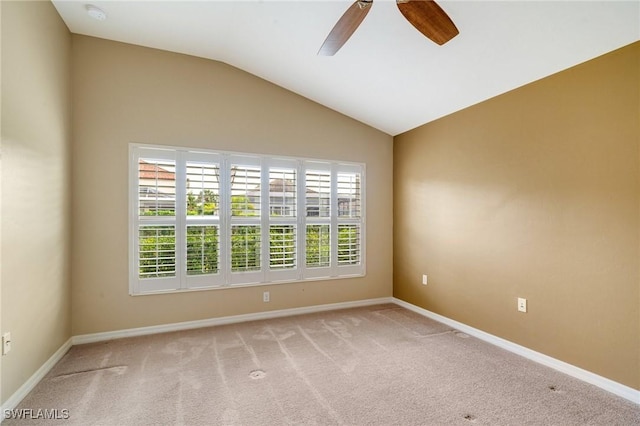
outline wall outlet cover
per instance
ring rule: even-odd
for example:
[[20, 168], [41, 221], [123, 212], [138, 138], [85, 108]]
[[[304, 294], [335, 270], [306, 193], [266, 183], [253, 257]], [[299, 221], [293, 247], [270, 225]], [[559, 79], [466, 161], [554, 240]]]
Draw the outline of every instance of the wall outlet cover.
[[521, 312], [527, 312], [527, 299], [523, 298], [518, 298], [518, 311]]
[[11, 349], [11, 336], [10, 332], [7, 332], [2, 335], [2, 355], [6, 355]]

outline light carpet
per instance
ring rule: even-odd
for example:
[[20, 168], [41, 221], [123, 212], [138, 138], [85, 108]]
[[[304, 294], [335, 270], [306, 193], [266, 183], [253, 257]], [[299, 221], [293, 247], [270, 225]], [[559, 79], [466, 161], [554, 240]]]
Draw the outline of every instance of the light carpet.
[[39, 419], [5, 420], [4, 424], [129, 425], [518, 425], [640, 425], [640, 406], [593, 386], [508, 352], [395, 305], [380, 305], [131, 338], [74, 346], [21, 403], [18, 409], [67, 410], [69, 419], [49, 420]]

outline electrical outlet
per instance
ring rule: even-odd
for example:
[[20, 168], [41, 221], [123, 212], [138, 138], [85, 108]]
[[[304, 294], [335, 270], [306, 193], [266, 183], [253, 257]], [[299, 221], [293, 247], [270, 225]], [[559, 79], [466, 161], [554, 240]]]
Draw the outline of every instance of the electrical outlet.
[[265, 303], [270, 301], [270, 292], [268, 291], [264, 291], [263, 294], [263, 302], [265, 302]]
[[423, 274], [422, 277], [422, 283], [423, 285], [427, 285], [428, 281], [428, 278], [426, 274]]
[[6, 355], [11, 349], [11, 336], [10, 332], [7, 332], [2, 335], [2, 355]]
[[527, 311], [527, 299], [523, 298], [518, 298], [518, 311], [526, 313]]

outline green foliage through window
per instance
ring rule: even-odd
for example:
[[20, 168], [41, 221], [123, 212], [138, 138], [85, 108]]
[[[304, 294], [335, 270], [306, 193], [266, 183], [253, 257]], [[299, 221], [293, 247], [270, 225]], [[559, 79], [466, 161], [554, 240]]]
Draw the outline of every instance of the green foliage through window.
[[197, 275], [218, 273], [219, 269], [219, 233], [218, 226], [187, 226], [187, 251], [186, 255], [187, 275]]
[[357, 265], [360, 261], [360, 231], [358, 225], [338, 225], [338, 265]]
[[142, 226], [139, 231], [139, 278], [155, 278], [175, 276], [175, 228], [172, 226]]
[[260, 226], [248, 225], [250, 226], [239, 225], [231, 226], [231, 272], [241, 272], [256, 271], [260, 270], [261, 261], [260, 263], [261, 243]]
[[330, 240], [330, 225], [308, 225], [306, 233], [306, 265], [309, 267], [326, 267], [330, 265], [330, 255], [331, 251]]
[[295, 268], [296, 264], [296, 240], [295, 227], [292, 225], [272, 225], [270, 228], [270, 269], [286, 269]]
[[218, 199], [218, 195], [213, 193], [213, 191], [206, 189], [199, 192], [197, 195], [190, 191], [187, 195], [187, 215], [192, 216], [212, 216], [217, 214]]

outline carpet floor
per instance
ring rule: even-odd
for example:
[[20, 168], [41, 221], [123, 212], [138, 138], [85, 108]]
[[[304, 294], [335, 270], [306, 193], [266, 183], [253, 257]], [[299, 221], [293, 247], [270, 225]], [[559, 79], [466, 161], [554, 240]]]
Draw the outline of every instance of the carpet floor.
[[74, 346], [19, 405], [17, 409], [32, 410], [32, 418], [45, 409], [67, 419], [7, 419], [4, 425], [51, 424], [80, 425], [640, 425], [640, 406], [605, 391], [496, 347], [395, 305], [380, 305], [131, 338]]

